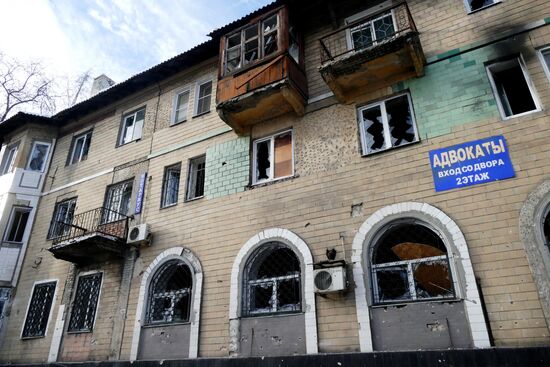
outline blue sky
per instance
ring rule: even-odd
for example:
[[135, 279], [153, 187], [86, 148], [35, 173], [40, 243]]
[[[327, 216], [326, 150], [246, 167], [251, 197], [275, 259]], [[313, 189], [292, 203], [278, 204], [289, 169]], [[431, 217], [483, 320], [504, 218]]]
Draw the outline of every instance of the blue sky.
[[0, 0], [0, 51], [9, 56], [22, 60], [42, 60], [52, 75], [71, 76], [90, 70], [93, 77], [103, 73], [118, 82], [180, 53], [208, 39], [206, 33], [271, 2], [271, 0], [236, 0], [232, 1], [214, 0], [119, 0], [115, 1], [101, 0]]

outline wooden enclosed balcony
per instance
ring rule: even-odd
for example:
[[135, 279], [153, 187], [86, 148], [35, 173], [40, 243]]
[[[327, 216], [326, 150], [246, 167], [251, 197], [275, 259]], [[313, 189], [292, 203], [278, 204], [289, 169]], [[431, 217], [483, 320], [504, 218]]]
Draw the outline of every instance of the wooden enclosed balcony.
[[404, 2], [353, 21], [342, 28], [327, 35], [320, 39], [321, 59], [320, 73], [339, 101], [345, 103], [353, 102], [358, 95], [363, 94], [367, 91], [386, 87], [398, 82], [414, 77], [422, 76], [424, 72], [425, 57], [420, 42], [419, 35], [406, 2]]
[[129, 217], [105, 208], [98, 208], [74, 216], [70, 223], [58, 222], [54, 224], [53, 232], [55, 236], [53, 240], [53, 244], [49, 251], [53, 254], [55, 258], [82, 265], [97, 263], [122, 257], [127, 246], [126, 241]]
[[220, 48], [221, 52], [217, 90], [217, 111], [221, 118], [239, 134], [246, 134], [252, 125], [278, 116], [290, 112], [303, 116], [307, 99], [307, 85], [303, 62], [303, 51], [301, 38], [289, 24], [287, 7], [281, 7], [222, 37]]

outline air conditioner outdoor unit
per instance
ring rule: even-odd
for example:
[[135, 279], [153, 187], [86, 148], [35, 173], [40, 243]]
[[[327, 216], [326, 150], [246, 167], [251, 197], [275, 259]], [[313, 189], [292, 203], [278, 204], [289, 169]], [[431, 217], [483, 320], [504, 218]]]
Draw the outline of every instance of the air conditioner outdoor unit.
[[333, 267], [314, 270], [314, 281], [315, 291], [318, 293], [326, 293], [340, 291], [345, 290], [347, 285], [346, 278], [346, 271], [344, 266], [340, 266], [338, 267]]
[[133, 244], [148, 243], [150, 239], [150, 228], [148, 224], [138, 224], [140, 225], [131, 226], [128, 233], [127, 242], [129, 244]]

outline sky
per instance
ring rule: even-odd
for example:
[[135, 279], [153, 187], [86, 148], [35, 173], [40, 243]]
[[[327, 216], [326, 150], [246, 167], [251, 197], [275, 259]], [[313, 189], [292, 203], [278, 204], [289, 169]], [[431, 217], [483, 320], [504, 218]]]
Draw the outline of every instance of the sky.
[[42, 61], [51, 76], [76, 76], [89, 70], [93, 78], [104, 73], [118, 83], [130, 77], [209, 39], [206, 34], [271, 2], [271, 0], [118, 0], [0, 0], [0, 52], [10, 57], [23, 61]]

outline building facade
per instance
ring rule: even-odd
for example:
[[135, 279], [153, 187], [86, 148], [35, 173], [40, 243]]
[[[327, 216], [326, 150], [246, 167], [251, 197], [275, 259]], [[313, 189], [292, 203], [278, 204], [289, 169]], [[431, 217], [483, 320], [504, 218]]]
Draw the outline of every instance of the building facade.
[[[550, 345], [550, 166], [550, 116], [550, 4], [546, 1], [324, 1], [317, 2], [277, 1], [210, 33], [211, 40], [110, 88], [48, 119], [19, 114], [2, 123], [2, 228], [1, 263], [12, 257], [2, 255], [17, 247], [18, 259], [0, 270], [9, 274], [1, 330], [0, 362], [27, 363], [310, 355], [353, 352], [543, 347]], [[32, 191], [24, 191], [24, 175], [35, 177]]]

